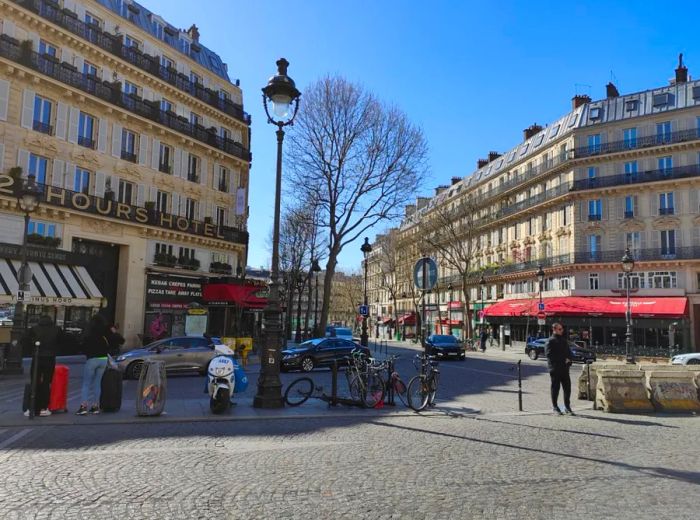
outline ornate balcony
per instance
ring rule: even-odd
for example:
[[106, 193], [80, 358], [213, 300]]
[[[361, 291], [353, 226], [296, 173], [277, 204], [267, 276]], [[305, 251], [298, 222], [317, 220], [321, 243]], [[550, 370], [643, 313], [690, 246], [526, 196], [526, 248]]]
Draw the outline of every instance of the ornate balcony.
[[699, 164], [685, 166], [644, 171], [631, 174], [622, 174], [600, 177], [596, 178], [595, 185], [591, 185], [590, 179], [583, 179], [574, 181], [571, 191], [577, 191], [595, 189], [606, 187], [637, 184], [675, 179], [691, 178], [700, 176], [700, 166]]
[[660, 135], [653, 135], [641, 137], [637, 137], [635, 141], [626, 140], [622, 140], [576, 148], [573, 153], [575, 159], [622, 152], [632, 150], [679, 143], [683, 142], [692, 141], [700, 139], [700, 134], [697, 129], [691, 129]]

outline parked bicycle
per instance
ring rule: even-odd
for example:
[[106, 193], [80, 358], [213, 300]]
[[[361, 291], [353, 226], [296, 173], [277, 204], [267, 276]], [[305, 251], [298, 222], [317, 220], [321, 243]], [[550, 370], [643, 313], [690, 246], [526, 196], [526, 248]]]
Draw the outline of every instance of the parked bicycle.
[[386, 359], [380, 362], [373, 361], [372, 368], [385, 372], [388, 376], [385, 391], [385, 397], [388, 393], [390, 404], [394, 404], [392, 398], [393, 395], [397, 395], [401, 401], [405, 406], [408, 406], [408, 397], [407, 390], [408, 386], [401, 378], [395, 367], [395, 362], [400, 356], [393, 354]]
[[384, 399], [384, 395], [385, 383], [381, 375], [381, 366], [375, 362], [375, 360], [365, 355], [362, 351], [354, 350], [351, 354], [348, 365], [345, 372], [347, 382], [351, 397], [355, 400], [362, 402], [365, 407], [372, 408]]
[[413, 410], [418, 412], [423, 410], [429, 405], [434, 407], [439, 380], [439, 374], [438, 365], [434, 357], [423, 353], [417, 355], [414, 364], [418, 368], [420, 373], [412, 378], [409, 383], [407, 392], [409, 405]]
[[332, 401], [332, 396], [327, 395], [324, 391], [322, 386], [316, 386], [311, 378], [307, 377], [302, 377], [293, 381], [287, 388], [284, 395], [284, 399], [287, 405], [292, 406], [298, 406], [304, 403], [310, 398], [314, 398], [319, 399], [330, 404]]

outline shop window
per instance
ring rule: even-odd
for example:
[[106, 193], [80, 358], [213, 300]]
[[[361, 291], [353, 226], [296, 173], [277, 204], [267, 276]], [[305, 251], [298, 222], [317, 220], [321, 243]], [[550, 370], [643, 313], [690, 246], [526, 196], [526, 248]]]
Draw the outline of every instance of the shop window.
[[39, 235], [45, 237], [56, 237], [57, 225], [52, 223], [30, 219], [28, 226], [28, 235]]

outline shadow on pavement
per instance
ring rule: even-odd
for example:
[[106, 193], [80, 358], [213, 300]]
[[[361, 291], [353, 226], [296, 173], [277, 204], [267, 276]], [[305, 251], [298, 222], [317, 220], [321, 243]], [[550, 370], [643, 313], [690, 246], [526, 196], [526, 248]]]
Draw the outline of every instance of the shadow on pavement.
[[[678, 429], [678, 426], [668, 425], [656, 422], [650, 421], [631, 419], [614, 418], [609, 416], [596, 415], [580, 414], [579, 412], [578, 417], [600, 421], [610, 422], [633, 426], [654, 426], [662, 428]], [[685, 414], [678, 414], [673, 416], [679, 418], [687, 417], [690, 418], [694, 418], [694, 416]]]

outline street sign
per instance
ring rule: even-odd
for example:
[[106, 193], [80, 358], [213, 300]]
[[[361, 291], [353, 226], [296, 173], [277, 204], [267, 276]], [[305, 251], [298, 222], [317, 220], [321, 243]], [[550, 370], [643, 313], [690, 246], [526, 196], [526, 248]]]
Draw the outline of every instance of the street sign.
[[425, 306], [425, 310], [433, 312], [434, 311], [439, 311], [439, 305], [436, 303], [426, 303]]
[[369, 306], [367, 305], [360, 305], [358, 311], [358, 313], [362, 316], [368, 316], [369, 314]]
[[538, 325], [544, 325], [546, 324], [546, 320], [542, 318], [538, 318]]
[[24, 302], [30, 298], [30, 295], [28, 291], [21, 291], [21, 290], [17, 292], [16, 298], [17, 302]]
[[538, 311], [544, 311], [545, 309], [545, 304], [544, 302], [540, 302], [538, 305]]
[[[425, 257], [418, 260], [414, 266], [413, 275], [415, 287], [419, 290], [432, 290], [437, 283], [438, 275], [437, 263], [431, 258]], [[426, 282], [424, 286], [424, 278]]]
[[537, 315], [538, 320], [544, 320], [546, 319], [546, 315], [545, 313], [540, 311]]

